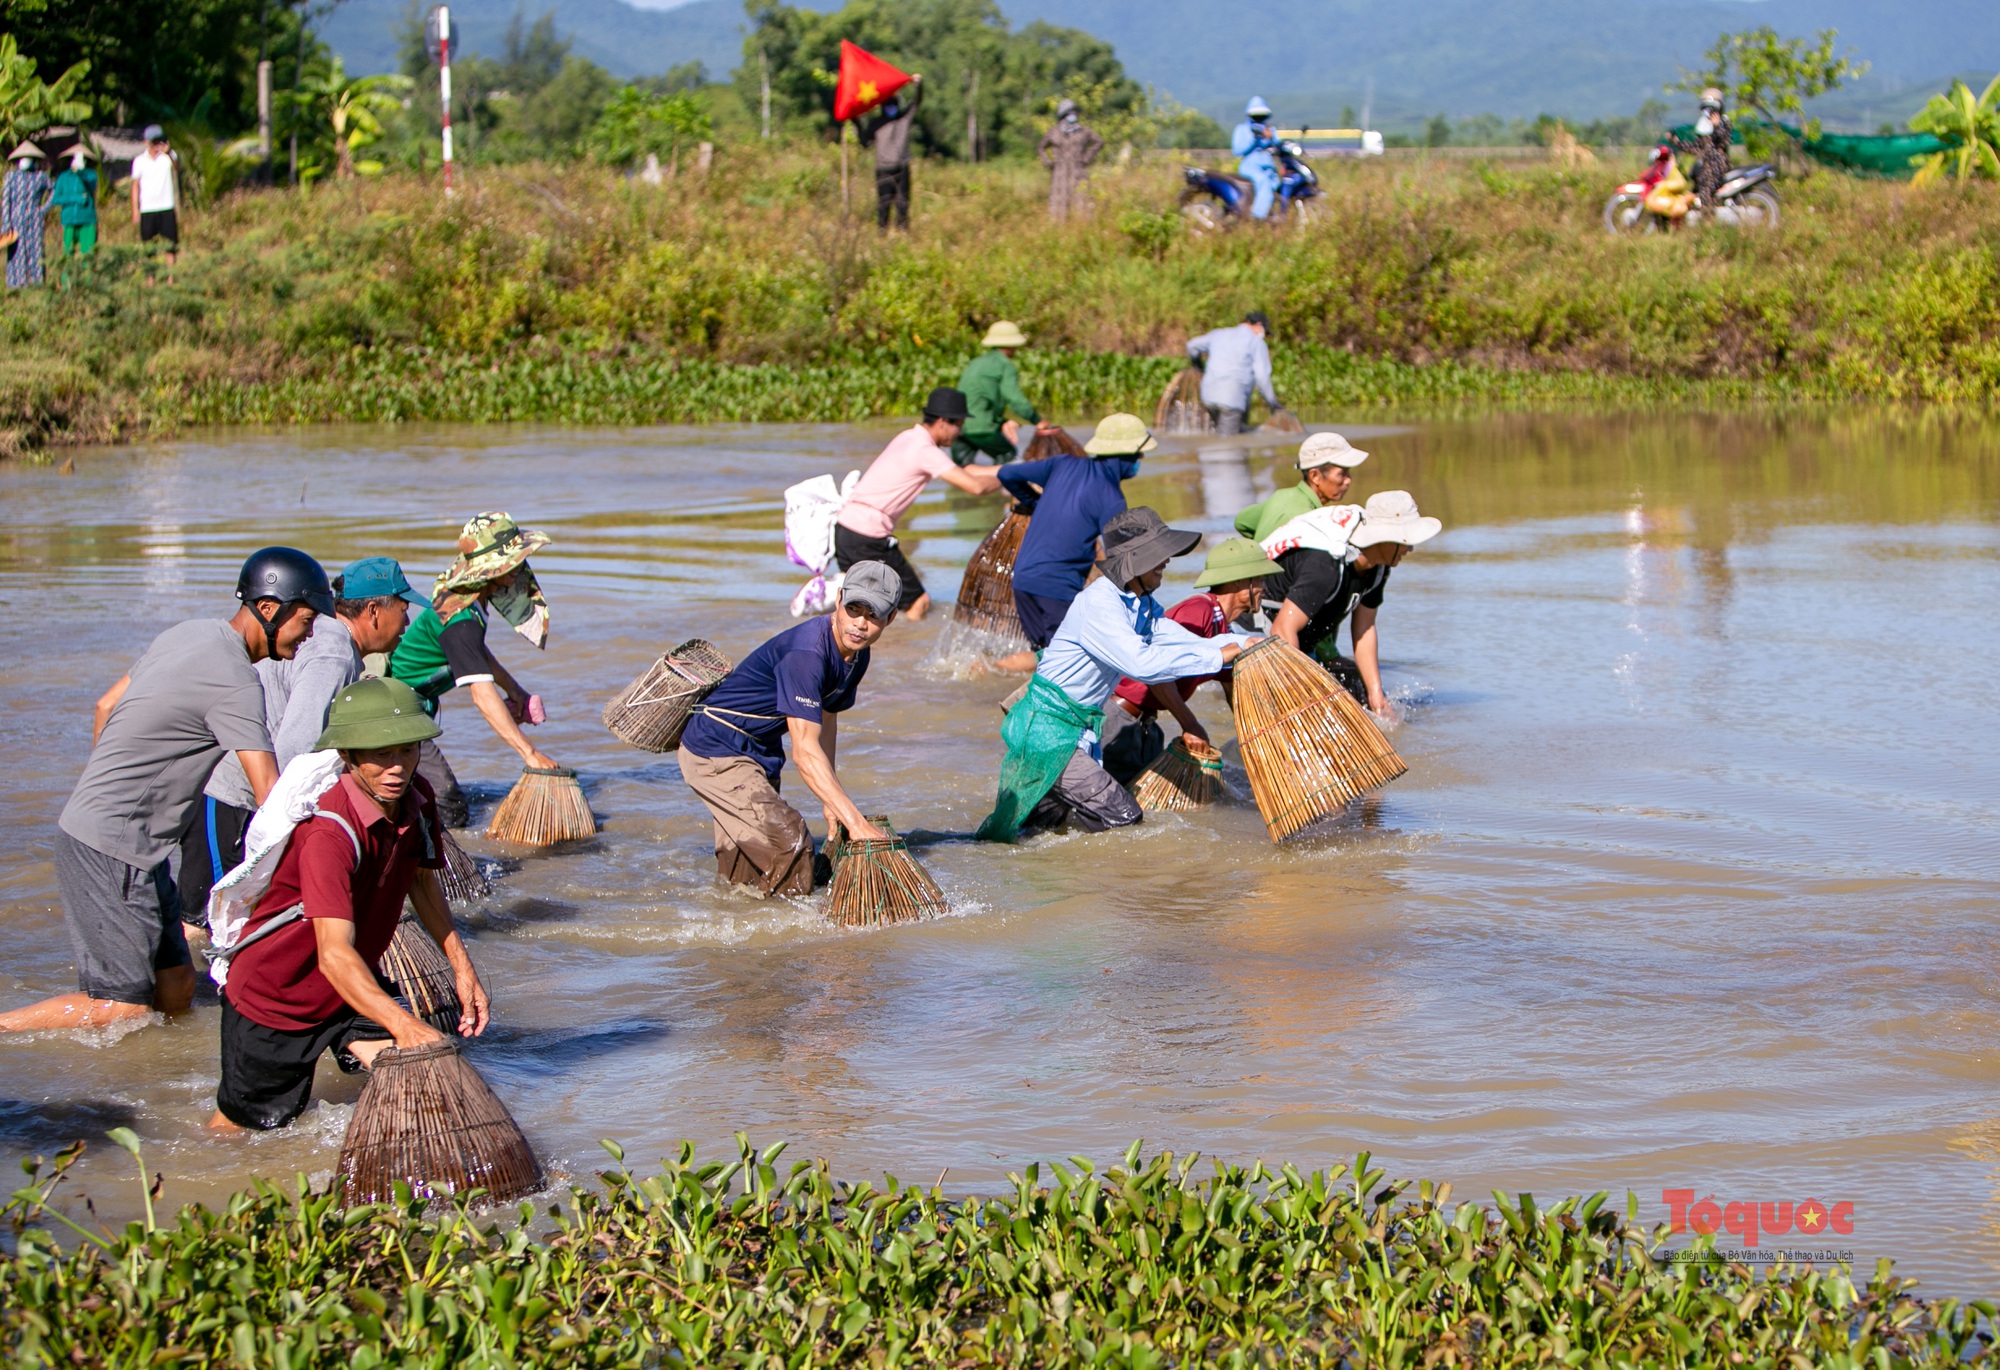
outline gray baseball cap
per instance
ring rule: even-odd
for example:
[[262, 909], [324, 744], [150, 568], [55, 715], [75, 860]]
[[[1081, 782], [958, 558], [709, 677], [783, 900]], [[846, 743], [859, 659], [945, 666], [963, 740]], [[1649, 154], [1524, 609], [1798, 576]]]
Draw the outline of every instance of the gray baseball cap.
[[857, 563], [846, 572], [839, 595], [842, 606], [855, 605], [867, 608], [876, 619], [885, 620], [898, 608], [903, 588], [899, 574], [885, 563], [870, 560]]

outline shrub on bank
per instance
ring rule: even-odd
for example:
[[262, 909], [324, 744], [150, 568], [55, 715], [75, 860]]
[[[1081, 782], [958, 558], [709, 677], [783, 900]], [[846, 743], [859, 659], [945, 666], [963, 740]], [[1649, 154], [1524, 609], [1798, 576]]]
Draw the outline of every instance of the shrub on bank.
[[1167, 1364], [1948, 1366], [1984, 1356], [1989, 1305], [1921, 1302], [1885, 1263], [1862, 1285], [1843, 1271], [1780, 1266], [1761, 1279], [1744, 1266], [1670, 1259], [1661, 1242], [1596, 1196], [1542, 1208], [1526, 1195], [1489, 1206], [1450, 1203], [1449, 1186], [1388, 1184], [1367, 1158], [1322, 1173], [1215, 1165], [1198, 1178], [1196, 1157], [1142, 1156], [1138, 1144], [1102, 1173], [1081, 1159], [1011, 1177], [1011, 1191], [990, 1199], [948, 1199], [935, 1189], [836, 1182], [821, 1162], [778, 1167], [782, 1145], [757, 1152], [739, 1135], [737, 1160], [698, 1164], [689, 1145], [651, 1177], [620, 1167], [515, 1225], [409, 1202], [344, 1210], [300, 1180], [290, 1192], [263, 1183], [217, 1212], [188, 1207], [166, 1226], [132, 1223], [120, 1235], [50, 1234], [45, 1200], [61, 1175], [37, 1176], [4, 1209], [18, 1236], [0, 1267], [0, 1339], [21, 1365], [225, 1363], [306, 1367], [902, 1364], [1163, 1366]]
[[[1074, 418], [1103, 403], [1149, 404], [1187, 337], [1261, 306], [1273, 316], [1281, 393], [1314, 405], [1401, 407], [1859, 398], [1991, 406], [2000, 391], [2000, 194], [1989, 187], [1917, 189], [1820, 175], [1785, 183], [1786, 225], [1774, 235], [1719, 230], [1616, 240], [1602, 231], [1598, 208], [1619, 173], [1404, 163], [1328, 166], [1323, 225], [1192, 238], [1172, 222], [1173, 168], [1149, 161], [1099, 173], [1095, 216], [1060, 227], [1047, 222], [1036, 170], [1008, 164], [919, 166], [916, 234], [878, 236], [858, 177], [856, 215], [842, 218], [838, 174], [827, 150], [773, 148], [655, 188], [572, 167], [489, 167], [470, 176], [454, 199], [413, 176], [235, 196], [190, 217], [176, 281], [151, 286], [127, 225], [106, 223], [115, 242], [63, 289], [9, 292], [0, 308], [0, 341], [18, 358], [70, 367], [154, 425], [242, 416], [599, 418], [616, 422], [738, 417], [831, 418], [905, 412], [931, 378], [953, 376], [993, 317], [1015, 318], [1037, 343], [1021, 359], [1029, 385]], [[24, 424], [22, 443], [99, 431], [105, 424], [82, 413]], [[522, 379], [465, 400], [424, 378], [447, 372], [464, 384], [478, 371]]]

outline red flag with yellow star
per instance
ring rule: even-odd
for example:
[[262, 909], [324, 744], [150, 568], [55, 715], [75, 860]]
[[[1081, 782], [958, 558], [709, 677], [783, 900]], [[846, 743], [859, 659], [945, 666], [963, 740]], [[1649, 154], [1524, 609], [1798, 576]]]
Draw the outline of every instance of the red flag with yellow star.
[[911, 80], [910, 75], [846, 40], [842, 40], [840, 47], [840, 63], [834, 103], [834, 115], [837, 121], [846, 121], [857, 117], [880, 105]]

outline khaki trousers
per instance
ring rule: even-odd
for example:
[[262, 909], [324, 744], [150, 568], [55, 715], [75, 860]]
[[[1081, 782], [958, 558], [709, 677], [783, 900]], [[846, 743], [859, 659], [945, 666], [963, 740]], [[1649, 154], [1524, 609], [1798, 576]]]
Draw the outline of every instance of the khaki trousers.
[[805, 895], [812, 891], [814, 862], [811, 837], [803, 817], [780, 796], [757, 761], [745, 756], [714, 758], [698, 756], [684, 748], [677, 752], [683, 779], [712, 812], [718, 875], [732, 883], [756, 888], [761, 894]]

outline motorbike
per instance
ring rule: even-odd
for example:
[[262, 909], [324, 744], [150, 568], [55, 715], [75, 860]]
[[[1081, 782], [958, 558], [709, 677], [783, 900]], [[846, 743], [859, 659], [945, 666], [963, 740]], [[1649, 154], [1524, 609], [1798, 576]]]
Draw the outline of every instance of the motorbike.
[[[1255, 188], [1249, 178], [1230, 172], [1183, 166], [1184, 187], [1178, 204], [1192, 231], [1202, 234], [1217, 231], [1250, 220]], [[1317, 202], [1322, 195], [1316, 172], [1306, 164], [1300, 143], [1282, 139], [1273, 150], [1281, 176], [1270, 219], [1310, 223], [1320, 217], [1321, 207]]]
[[1656, 147], [1652, 163], [1640, 179], [1620, 186], [1606, 202], [1602, 218], [1609, 233], [1650, 233], [1670, 230], [1678, 223], [1711, 222], [1743, 227], [1777, 228], [1781, 206], [1775, 189], [1776, 169], [1766, 163], [1731, 169], [1710, 206], [1694, 205], [1681, 217], [1658, 213], [1648, 205], [1648, 198], [1663, 186], [1671, 192], [1685, 187], [1672, 146], [1664, 143]]

